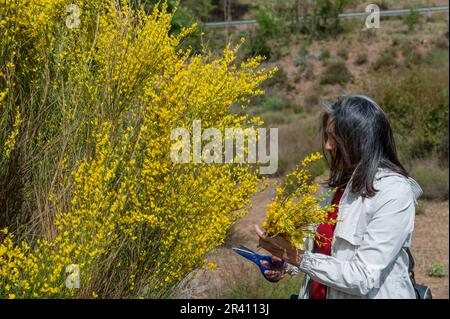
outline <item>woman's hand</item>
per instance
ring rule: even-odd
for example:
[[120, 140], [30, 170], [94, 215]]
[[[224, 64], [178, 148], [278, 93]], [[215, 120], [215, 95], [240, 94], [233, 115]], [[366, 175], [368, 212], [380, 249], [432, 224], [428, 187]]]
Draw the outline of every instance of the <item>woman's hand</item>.
[[284, 278], [285, 272], [284, 264], [281, 266], [276, 267], [275, 263], [278, 263], [282, 261], [281, 259], [275, 256], [271, 256], [271, 259], [272, 263], [266, 261], [262, 261], [263, 264], [269, 269], [265, 271], [264, 270], [264, 274], [267, 278], [268, 279], [273, 282], [277, 282], [283, 278]]
[[289, 263], [295, 266], [299, 267], [301, 260], [302, 255], [291, 243], [281, 236], [277, 236], [271, 237], [265, 234], [265, 232], [257, 225], [255, 225], [256, 232], [259, 237], [259, 246], [270, 252], [273, 255], [280, 258], [284, 261]]

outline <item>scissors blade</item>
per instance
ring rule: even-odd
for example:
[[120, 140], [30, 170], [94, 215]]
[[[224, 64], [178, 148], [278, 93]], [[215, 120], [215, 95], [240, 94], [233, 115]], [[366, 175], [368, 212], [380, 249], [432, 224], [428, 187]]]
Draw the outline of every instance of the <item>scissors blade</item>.
[[241, 244], [239, 246], [240, 249], [248, 251], [250, 253], [256, 254], [254, 251], [248, 248]]
[[248, 259], [252, 259], [253, 255], [253, 253], [252, 252], [245, 249], [235, 247], [231, 248], [237, 253], [242, 256]]

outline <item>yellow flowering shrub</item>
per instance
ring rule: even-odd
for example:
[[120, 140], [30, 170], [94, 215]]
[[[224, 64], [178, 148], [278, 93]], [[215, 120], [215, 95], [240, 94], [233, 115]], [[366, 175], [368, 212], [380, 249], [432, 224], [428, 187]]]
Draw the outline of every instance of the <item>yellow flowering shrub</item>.
[[[0, 3], [1, 64], [0, 101], [2, 112], [0, 143], [4, 160], [0, 166], [1, 181], [15, 180], [18, 184], [5, 183], [5, 191], [0, 206], [8, 219], [0, 219], [0, 227], [8, 226], [0, 236], [0, 298], [104, 298], [169, 297], [179, 282], [195, 269], [204, 266], [206, 256], [210, 250], [223, 242], [231, 225], [247, 212], [250, 196], [257, 191], [260, 178], [251, 164], [173, 164], [170, 157], [171, 130], [178, 127], [191, 128], [193, 120], [202, 120], [202, 127], [245, 127], [260, 124], [258, 120], [231, 113], [230, 106], [237, 103], [245, 106], [251, 96], [264, 93], [258, 86], [275, 71], [262, 69], [260, 57], [236, 62], [237, 48], [226, 47], [221, 57], [179, 49], [183, 40], [196, 27], [186, 28], [176, 35], [170, 33], [171, 15], [163, 4], [149, 12], [132, 2], [84, 0], [76, 1], [81, 13], [79, 28], [67, 28], [66, 23], [68, 0], [7, 0]], [[73, 264], [79, 267], [80, 289], [67, 287], [66, 267]]]
[[286, 176], [282, 184], [277, 189], [277, 193], [275, 198], [269, 205], [266, 215], [266, 219], [263, 226], [269, 236], [274, 236], [278, 235], [282, 236], [292, 243], [298, 249], [304, 249], [303, 245], [305, 238], [316, 239], [315, 226], [323, 222], [332, 224], [337, 222], [332, 219], [328, 220], [328, 213], [334, 209], [334, 205], [321, 205], [325, 198], [326, 194], [319, 196], [317, 194], [319, 186], [312, 178], [309, 168], [312, 162], [319, 160], [323, 157], [320, 153], [313, 153], [305, 158], [296, 168], [294, 171]]

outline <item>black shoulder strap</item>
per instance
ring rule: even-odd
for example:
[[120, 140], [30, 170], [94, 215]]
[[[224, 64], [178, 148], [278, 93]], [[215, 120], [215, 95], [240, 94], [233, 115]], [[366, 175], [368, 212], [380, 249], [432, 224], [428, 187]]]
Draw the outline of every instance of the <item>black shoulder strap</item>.
[[409, 248], [410, 247], [406, 247], [403, 249], [405, 249], [408, 255], [409, 259], [409, 265], [408, 269], [410, 273], [411, 272], [414, 270], [415, 262], [411, 252]]
[[408, 268], [409, 274], [411, 278], [411, 280], [415, 283], [414, 269], [415, 263], [414, 259], [410, 250], [409, 247], [404, 247], [404, 248], [408, 255], [409, 263]]

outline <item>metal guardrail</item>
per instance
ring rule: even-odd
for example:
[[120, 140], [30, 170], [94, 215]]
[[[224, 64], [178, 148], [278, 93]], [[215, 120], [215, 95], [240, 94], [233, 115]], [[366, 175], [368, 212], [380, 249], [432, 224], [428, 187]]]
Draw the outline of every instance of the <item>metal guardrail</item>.
[[[431, 7], [411, 9], [396, 9], [380, 11], [380, 16], [393, 16], [407, 14], [413, 11], [421, 14], [432, 13], [440, 13], [449, 12], [449, 6], [440, 6], [438, 7]], [[245, 25], [249, 25], [256, 24], [256, 20], [252, 19], [246, 20], [237, 20], [218, 22], [209, 22], [202, 24], [206, 28], [217, 28], [229, 26]], [[343, 13], [338, 15], [338, 18], [347, 18], [366, 17], [371, 13], [363, 12], [350, 12], [348, 13]], [[299, 22], [307, 19], [311, 19], [311, 17], [300, 17]], [[297, 22], [294, 19], [293, 23]]]

